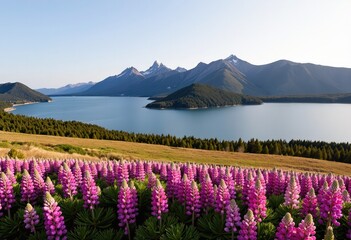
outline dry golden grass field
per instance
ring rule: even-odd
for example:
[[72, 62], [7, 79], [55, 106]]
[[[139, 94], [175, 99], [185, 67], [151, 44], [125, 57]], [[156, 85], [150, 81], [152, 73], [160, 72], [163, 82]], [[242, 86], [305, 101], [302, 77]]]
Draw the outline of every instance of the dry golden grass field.
[[[347, 164], [322, 160], [287, 156], [255, 154], [231, 152], [213, 151], [168, 147], [166, 146], [116, 141], [85, 139], [49, 136], [24, 134], [0, 131], [0, 156], [5, 156], [12, 147], [24, 153], [26, 158], [36, 157], [39, 158], [59, 158], [64, 159], [71, 158], [75, 158], [91, 160], [97, 160], [103, 158], [123, 158], [149, 160], [164, 161], [196, 162], [210, 164], [231, 165], [262, 168], [271, 168], [275, 167], [288, 170], [311, 171], [325, 173], [332, 173], [344, 175], [351, 175], [351, 164]], [[58, 151], [55, 147], [61, 144], [65, 144], [76, 147], [85, 151], [85, 155], [76, 153], [71, 154], [64, 151]]]

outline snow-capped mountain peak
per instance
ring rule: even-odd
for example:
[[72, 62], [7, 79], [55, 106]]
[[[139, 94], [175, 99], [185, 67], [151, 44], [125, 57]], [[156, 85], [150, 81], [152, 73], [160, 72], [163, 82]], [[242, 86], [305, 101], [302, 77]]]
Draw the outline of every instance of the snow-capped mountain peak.
[[187, 70], [187, 69], [180, 67], [178, 67], [174, 70], [181, 73], [182, 72], [186, 72]]
[[236, 56], [232, 54], [233, 55], [231, 55], [225, 59], [227, 61], [235, 65], [237, 65], [238, 64], [240, 59], [236, 57]]

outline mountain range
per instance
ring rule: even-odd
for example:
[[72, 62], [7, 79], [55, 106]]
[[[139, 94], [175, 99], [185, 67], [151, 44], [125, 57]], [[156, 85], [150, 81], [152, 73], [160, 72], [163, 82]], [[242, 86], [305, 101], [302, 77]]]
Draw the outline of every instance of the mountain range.
[[87, 90], [95, 84], [94, 82], [89, 82], [85, 83], [69, 84], [68, 85], [58, 88], [44, 88], [36, 89], [36, 91], [46, 95], [69, 95], [78, 93], [83, 92]]
[[70, 94], [92, 96], [166, 96], [173, 92], [195, 83], [209, 85], [224, 90], [245, 95], [273, 97], [274, 96], [336, 94], [351, 93], [351, 68], [342, 68], [325, 66], [308, 63], [298, 63], [286, 60], [280, 60], [272, 63], [261, 65], [255, 65], [232, 55], [226, 58], [214, 61], [207, 64], [201, 62], [195, 67], [189, 70], [179, 67], [173, 70], [167, 67], [163, 64], [155, 61], [150, 68], [144, 71], [140, 71], [133, 67], [129, 67], [117, 75], [111, 76], [93, 85], [87, 87], [87, 89], [76, 91]]

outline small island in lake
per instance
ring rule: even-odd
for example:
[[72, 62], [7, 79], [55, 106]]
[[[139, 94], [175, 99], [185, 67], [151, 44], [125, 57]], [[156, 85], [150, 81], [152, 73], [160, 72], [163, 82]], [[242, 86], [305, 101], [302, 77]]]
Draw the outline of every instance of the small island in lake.
[[256, 97], [248, 96], [218, 89], [211, 86], [206, 85], [202, 84], [193, 84], [183, 88], [163, 98], [158, 99], [155, 101], [146, 105], [147, 108], [160, 109], [191, 109], [202, 108], [219, 107], [239, 105], [255, 105], [262, 104], [262, 100]]

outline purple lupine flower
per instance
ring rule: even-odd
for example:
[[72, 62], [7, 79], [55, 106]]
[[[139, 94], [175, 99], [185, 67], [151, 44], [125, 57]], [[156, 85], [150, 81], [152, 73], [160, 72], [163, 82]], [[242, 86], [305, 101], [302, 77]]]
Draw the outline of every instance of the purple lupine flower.
[[295, 176], [291, 176], [290, 180], [285, 192], [284, 198], [285, 200], [284, 205], [291, 207], [293, 209], [297, 209], [299, 206], [299, 193], [300, 191], [297, 185], [297, 183], [295, 179]]
[[186, 174], [190, 182], [193, 180], [194, 180], [194, 172], [191, 164], [189, 163], [187, 163], [184, 167], [184, 174]]
[[50, 194], [54, 194], [55, 191], [55, 187], [51, 180], [49, 176], [46, 178], [44, 189], [45, 192], [50, 192]]
[[269, 194], [270, 195], [274, 193], [275, 184], [276, 184], [278, 177], [278, 173], [276, 168], [272, 168], [274, 169], [268, 173], [269, 176], [268, 177], [267, 188], [266, 186], [267, 194]]
[[314, 224], [313, 217], [311, 214], [307, 214], [304, 220], [302, 220], [298, 227], [297, 232], [297, 237], [298, 235], [299, 239], [308, 240], [316, 240], [315, 233], [316, 235], [316, 227]]
[[251, 171], [249, 171], [247, 175], [247, 178], [245, 179], [245, 183], [242, 190], [242, 196], [243, 204], [246, 205], [248, 204], [248, 197], [250, 189], [253, 189], [255, 185], [255, 182]]
[[262, 219], [266, 217], [266, 209], [267, 211], [266, 204], [266, 192], [265, 188], [261, 185], [261, 182], [259, 178], [257, 178], [255, 185], [253, 189], [249, 189], [248, 196], [248, 208], [252, 210], [256, 220], [261, 223]]
[[155, 174], [154, 173], [150, 173], [148, 177], [148, 185], [147, 185], [149, 189], [151, 189], [156, 186], [157, 180], [157, 178]]
[[237, 188], [242, 189], [244, 184], [244, 176], [243, 171], [240, 167], [235, 177], [235, 183]]
[[117, 170], [117, 180], [118, 186], [122, 186], [121, 185], [123, 181], [123, 180], [128, 181], [129, 181], [129, 175], [128, 166], [124, 161], [120, 161], [122, 162], [119, 162]]
[[13, 171], [9, 168], [7, 168], [6, 171], [6, 176], [7, 176], [9, 181], [10, 181], [12, 185], [16, 184], [16, 177], [14, 175]]
[[233, 199], [237, 198], [236, 197], [235, 187], [235, 183], [232, 175], [229, 168], [227, 167], [225, 171], [225, 174], [223, 178], [228, 188], [230, 194], [230, 198]]
[[77, 186], [80, 186], [82, 182], [82, 172], [78, 161], [76, 161], [74, 166], [72, 172], [74, 176]]
[[84, 201], [84, 206], [85, 208], [93, 210], [95, 207], [95, 206], [99, 204], [99, 191], [95, 182], [89, 171], [86, 171], [85, 174], [81, 188], [82, 188], [83, 199]]
[[0, 204], [4, 210], [8, 210], [9, 217], [10, 215], [10, 210], [12, 207], [12, 205], [15, 201], [15, 196], [13, 186], [11, 182], [8, 178], [4, 172], [1, 172], [0, 183]]
[[107, 168], [107, 179], [106, 179], [108, 184], [111, 185], [113, 185], [115, 180], [115, 173], [112, 166], [109, 164]]
[[212, 207], [214, 207], [214, 191], [213, 184], [209, 175], [210, 174], [206, 174], [205, 180], [201, 183], [201, 188], [200, 195], [202, 203], [203, 208], [204, 208], [206, 213], [208, 213], [208, 209]]
[[130, 224], [135, 223], [136, 219], [137, 209], [137, 203], [135, 200], [132, 192], [125, 179], [124, 181], [123, 179], [121, 187], [118, 194], [118, 212], [119, 226], [124, 228], [124, 232], [126, 235], [130, 235], [129, 226]]
[[68, 197], [73, 200], [73, 196], [77, 194], [77, 184], [75, 180], [75, 178], [71, 170], [67, 164], [65, 162], [63, 166], [63, 171], [61, 181], [63, 193], [64, 197]]
[[274, 193], [275, 195], [279, 195], [283, 193], [285, 193], [286, 185], [286, 178], [283, 172], [281, 171], [279, 171], [278, 175], [278, 179], [277, 177], [276, 182], [274, 186]]
[[152, 189], [151, 198], [151, 202], [152, 208], [151, 206], [152, 211], [152, 215], [156, 217], [161, 221], [162, 212], [163, 213], [167, 213], [168, 211], [168, 199], [164, 189], [159, 180], [157, 178], [156, 183], [156, 187], [155, 185]]
[[324, 235], [324, 240], [333, 240], [335, 239], [333, 231], [333, 227], [332, 226], [328, 226], [326, 232], [325, 237]]
[[256, 223], [252, 210], [249, 209], [247, 213], [244, 217], [243, 221], [241, 223], [241, 228], [239, 232], [238, 239], [239, 240], [256, 240], [257, 238], [257, 228]]
[[291, 215], [288, 211], [281, 221], [278, 227], [277, 226], [276, 237], [275, 239], [278, 240], [294, 239], [296, 236], [296, 231], [295, 224]]
[[325, 200], [327, 193], [329, 187], [327, 181], [324, 181], [324, 182], [322, 186], [319, 190], [317, 196], [318, 204], [319, 206], [322, 205], [324, 200]]
[[160, 175], [160, 180], [166, 181], [167, 179], [167, 174], [168, 176], [167, 171], [167, 165], [164, 163], [161, 164]]
[[191, 187], [189, 192], [186, 193], [185, 200], [186, 214], [192, 216], [192, 224], [194, 227], [195, 219], [196, 218], [200, 216], [201, 207], [200, 196], [199, 192], [198, 187], [195, 181], [193, 180], [191, 183]]
[[66, 227], [64, 222], [64, 218], [62, 214], [61, 210], [54, 198], [53, 198], [49, 192], [45, 192], [44, 208], [43, 206], [44, 223], [47, 237], [47, 239], [51, 240], [56, 239], [67, 239], [66, 234], [67, 232]]
[[39, 222], [39, 216], [36, 212], [36, 210], [32, 207], [33, 206], [29, 203], [28, 202], [25, 208], [24, 215], [24, 220], [25, 228], [29, 230], [33, 233], [35, 233], [35, 227]]
[[226, 207], [229, 203], [230, 205], [230, 194], [225, 182], [222, 178], [221, 181], [217, 191], [216, 196], [215, 211], [223, 215], [225, 214]]
[[226, 214], [226, 221], [224, 230], [229, 233], [230, 231], [232, 234], [232, 239], [234, 239], [234, 233], [238, 231], [237, 227], [240, 227], [241, 223], [241, 219], [239, 211], [239, 208], [236, 203], [234, 199], [233, 199], [229, 202], [231, 203], [227, 205]]
[[26, 169], [24, 169], [20, 187], [21, 191], [21, 201], [24, 202], [29, 202], [34, 203], [34, 202], [36, 198], [33, 181], [31, 177]]
[[303, 200], [302, 205], [302, 209], [301, 211], [303, 216], [305, 216], [310, 213], [313, 217], [317, 217], [317, 212], [318, 202], [317, 198], [315, 194], [314, 188], [311, 188]]
[[171, 163], [171, 165], [169, 169], [168, 168], [167, 179], [167, 189], [166, 189], [168, 197], [172, 198], [177, 197], [179, 185], [181, 181], [181, 173], [179, 168], [173, 163]]
[[37, 169], [35, 169], [33, 170], [34, 174], [34, 181], [33, 181], [35, 193], [36, 193], [36, 197], [42, 197], [44, 192], [45, 187], [45, 183], [40, 173]]
[[349, 203], [351, 201], [350, 196], [347, 190], [345, 190], [347, 189], [343, 190], [342, 195], [342, 199], [344, 203]]
[[178, 200], [180, 204], [184, 204], [186, 199], [186, 195], [190, 192], [191, 188], [191, 181], [188, 179], [186, 174], [184, 174], [182, 180], [178, 186], [177, 196], [177, 200]]
[[305, 198], [305, 197], [308, 192], [312, 187], [312, 181], [311, 177], [309, 173], [304, 173], [306, 174], [302, 175], [301, 182], [301, 190], [300, 194], [301, 198]]
[[136, 165], [136, 179], [140, 181], [144, 181], [145, 179], [145, 171], [143, 162], [139, 161], [138, 161]]
[[342, 194], [340, 191], [339, 185], [337, 180], [334, 180], [331, 187], [329, 189], [324, 195], [324, 199], [321, 199], [321, 203], [319, 207], [320, 209], [320, 223], [326, 223], [329, 227], [331, 224], [335, 226], [340, 226], [340, 224], [338, 221], [342, 216], [342, 207], [343, 203], [342, 198]]

